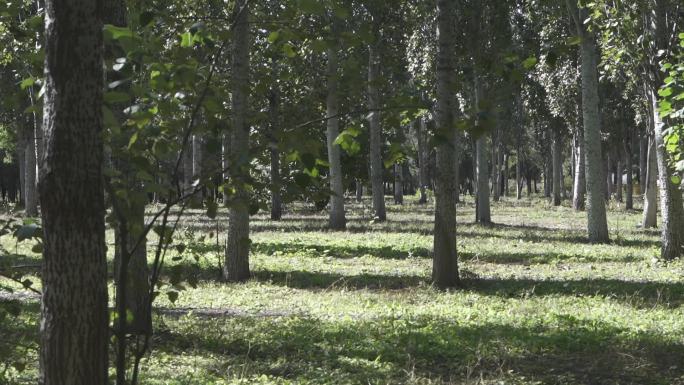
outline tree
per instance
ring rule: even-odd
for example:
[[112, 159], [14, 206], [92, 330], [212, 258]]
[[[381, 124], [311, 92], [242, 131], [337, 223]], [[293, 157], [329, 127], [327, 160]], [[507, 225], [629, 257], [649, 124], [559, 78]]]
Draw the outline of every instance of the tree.
[[105, 211], [102, 167], [103, 157], [102, 129], [103, 73], [102, 2], [79, 0], [47, 0], [46, 5], [46, 41], [44, 115], [45, 152], [40, 171], [39, 183], [44, 245], [42, 279], [43, 288], [41, 322], [40, 383], [46, 385], [69, 384], [107, 384], [108, 346], [107, 273], [104, 217]]
[[579, 8], [574, 0], [566, 0], [567, 6], [581, 42], [581, 71], [582, 93], [582, 107], [584, 134], [585, 168], [587, 200], [587, 229], [590, 242], [599, 243], [608, 242], [609, 238], [604, 195], [605, 188], [601, 144], [601, 120], [599, 110], [598, 77], [598, 65], [599, 55], [596, 40], [595, 32], [589, 30], [584, 21], [587, 17], [587, 9]]
[[451, 287], [457, 285], [459, 281], [456, 242], [456, 204], [455, 197], [456, 182], [454, 178], [455, 172], [455, 150], [453, 146], [455, 133], [454, 119], [455, 101], [453, 86], [454, 58], [454, 46], [455, 2], [448, 0], [437, 0], [438, 49], [436, 62], [437, 80], [437, 90], [436, 129], [442, 141], [437, 148], [437, 169], [435, 195], [436, 202], [435, 209], [433, 272], [432, 273], [435, 285], [441, 288]]
[[327, 139], [328, 161], [330, 165], [330, 175], [329, 173], [331, 196], [330, 203], [329, 224], [329, 228], [337, 230], [343, 230], [346, 226], [346, 222], [344, 202], [344, 191], [341, 158], [341, 153], [339, 144], [335, 143], [339, 134], [338, 99], [338, 52], [339, 48], [337, 43], [339, 26], [340, 22], [335, 15], [331, 15], [332, 20], [331, 23], [332, 33], [331, 40], [327, 49], [327, 91], [326, 108], [327, 128], [326, 135]]
[[223, 275], [227, 281], [245, 281], [250, 277], [249, 262], [250, 241], [249, 236], [249, 195], [247, 187], [249, 180], [249, 141], [250, 125], [247, 119], [248, 115], [249, 71], [250, 42], [249, 23], [250, 5], [248, 0], [238, 0], [235, 4], [235, 24], [232, 47], [232, 111], [230, 175], [234, 181], [236, 188], [235, 196], [229, 206], [229, 224], [226, 243], [225, 260]]
[[380, 33], [380, 24], [376, 10], [372, 14], [373, 41], [368, 46], [368, 107], [370, 111], [368, 118], [370, 130], [370, 170], [374, 220], [382, 222], [386, 220], [386, 213], [384, 197], [384, 187], [383, 174], [384, 168], [382, 156], [383, 138], [381, 121], [381, 105], [379, 88], [380, 76], [380, 61], [379, 50], [381, 38]]

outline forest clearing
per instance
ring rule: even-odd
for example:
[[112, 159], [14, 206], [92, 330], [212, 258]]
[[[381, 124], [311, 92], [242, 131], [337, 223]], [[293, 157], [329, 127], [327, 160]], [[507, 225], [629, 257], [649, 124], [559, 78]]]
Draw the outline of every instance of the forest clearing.
[[387, 385], [684, 385], [684, 2], [677, 0], [193, 0], [0, 0], [0, 385], [312, 384]]

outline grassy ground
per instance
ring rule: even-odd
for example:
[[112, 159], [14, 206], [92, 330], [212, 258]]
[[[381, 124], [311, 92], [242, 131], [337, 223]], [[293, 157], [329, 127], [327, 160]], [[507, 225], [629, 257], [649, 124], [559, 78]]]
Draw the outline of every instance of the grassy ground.
[[[252, 221], [252, 280], [245, 284], [224, 284], [218, 278], [216, 238], [211, 237], [217, 225], [194, 210], [183, 220], [182, 231], [190, 245], [186, 254], [199, 256], [199, 267], [177, 261], [200, 279], [197, 287], [184, 290], [173, 305], [164, 295], [158, 298], [152, 354], [143, 363], [142, 384], [684, 384], [684, 263], [661, 264], [654, 259], [659, 249], [658, 233], [635, 228], [641, 214], [612, 207], [609, 216], [612, 244], [594, 245], [584, 242], [585, 215], [567, 207], [551, 208], [544, 200], [508, 200], [492, 205], [494, 227], [474, 226], [472, 201], [458, 207], [458, 241], [464, 288], [440, 293], [430, 286], [432, 207], [418, 206], [412, 201], [401, 207], [389, 205], [388, 223], [372, 224], [368, 202], [352, 205], [348, 232], [326, 231], [326, 215], [296, 204], [279, 223], [259, 214]], [[21, 316], [0, 321], [0, 344], [10, 344], [26, 358], [27, 368], [22, 374], [11, 368], [5, 373], [16, 383], [35, 383], [37, 320], [37, 301], [29, 299]]]

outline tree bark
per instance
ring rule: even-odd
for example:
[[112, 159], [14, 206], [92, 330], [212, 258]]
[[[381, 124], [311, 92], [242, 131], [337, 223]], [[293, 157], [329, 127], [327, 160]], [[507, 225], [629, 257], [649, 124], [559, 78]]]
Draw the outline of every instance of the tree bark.
[[576, 26], [578, 34], [581, 38], [581, 58], [582, 110], [583, 120], [587, 200], [586, 204], [587, 210], [587, 230], [589, 241], [595, 243], [604, 243], [609, 241], [606, 211], [604, 196], [605, 188], [605, 179], [602, 165], [601, 142], [601, 119], [599, 111], [598, 76], [598, 50], [596, 44], [596, 38], [593, 32], [588, 31], [585, 22], [587, 9], [577, 10], [577, 3], [572, 0], [565, 0]]
[[249, 260], [250, 241], [249, 236], [249, 194], [247, 188], [249, 181], [249, 136], [250, 126], [247, 120], [248, 108], [250, 48], [249, 17], [250, 13], [249, 0], [237, 0], [235, 4], [235, 27], [233, 33], [232, 56], [232, 126], [230, 146], [231, 150], [230, 165], [230, 176], [236, 191], [235, 196], [228, 209], [229, 223], [226, 242], [225, 260], [223, 276], [225, 280], [233, 282], [245, 281], [250, 277]]
[[682, 198], [682, 193], [678, 185], [672, 182], [671, 177], [675, 173], [670, 164], [664, 141], [665, 129], [664, 124], [658, 111], [656, 91], [652, 90], [650, 92], [654, 123], [655, 150], [658, 167], [658, 182], [660, 186], [660, 197], [662, 217], [661, 254], [661, 259], [666, 260], [674, 260], [682, 255], [682, 248], [684, 245], [684, 210]]
[[108, 384], [108, 317], [106, 249], [105, 243], [102, 128], [103, 78], [102, 2], [79, 0], [47, 0], [45, 29], [46, 41], [44, 119], [45, 150], [40, 172], [39, 184], [42, 212], [43, 246], [40, 364], [40, 385], [73, 385]]
[[428, 183], [428, 164], [427, 137], [426, 130], [427, 132], [427, 126], [424, 118], [415, 121], [418, 141], [419, 184], [420, 184], [419, 188], [420, 192], [419, 204], [423, 204], [427, 203], [427, 195], [426, 190]]
[[647, 181], [646, 175], [648, 166], [648, 155], [649, 141], [647, 133], [643, 133], [639, 138], [639, 171], [638, 178], [639, 176], [640, 193], [644, 194]]
[[[329, 228], [336, 230], [342, 230], [346, 228], [346, 222], [344, 202], [344, 192], [340, 146], [334, 143], [339, 134], [338, 101], [338, 48], [336, 43], [327, 49], [327, 98], [326, 102], [327, 116], [327, 139], [328, 161], [330, 165], [329, 173], [331, 194], [329, 220]], [[333, 16], [332, 26], [333, 40], [337, 42], [337, 30], [339, 21]]]
[[646, 172], [644, 188], [644, 201], [642, 221], [642, 228], [653, 228], [657, 227], [657, 194], [658, 196], [657, 177], [658, 173], [656, 157], [655, 142], [653, 138], [650, 138], [647, 154]]
[[[476, 159], [477, 181], [477, 189], [476, 222], [483, 224], [491, 224], [491, 219], [490, 204], [489, 200], [490, 196], [489, 179], [488, 150], [487, 135], [481, 135], [476, 141]], [[475, 75], [474, 83], [475, 95], [475, 105], [478, 106], [483, 95], [481, 80]], [[479, 113], [479, 107], [477, 109]]]
[[280, 177], [280, 154], [277, 131], [279, 128], [279, 93], [274, 85], [269, 98], [269, 143], [270, 165], [271, 215], [271, 219], [276, 221], [282, 219], [281, 175]]
[[632, 139], [630, 135], [624, 142], [625, 165], [626, 171], [626, 180], [625, 203], [625, 210], [633, 210], [633, 193], [634, 189], [633, 182], [633, 167], [632, 160], [633, 156], [632, 147]]
[[375, 32], [376, 41], [369, 46], [368, 92], [368, 103], [370, 111], [369, 117], [370, 133], [370, 157], [371, 183], [373, 206], [373, 215], [375, 221], [386, 221], [386, 215], [384, 193], [382, 147], [383, 143], [381, 121], [379, 88], [378, 83], [380, 80], [380, 67], [378, 51], [379, 33]]
[[573, 206], [574, 210], [579, 211], [584, 210], [585, 206], [586, 181], [585, 174], [586, 170], [585, 163], [585, 157], [583, 133], [581, 126], [578, 130], [578, 134], [575, 147], [576, 148], [575, 171], [573, 185]]
[[437, 64], [437, 131], [446, 138], [437, 148], [437, 169], [435, 195], [436, 204], [435, 210], [433, 270], [432, 274], [435, 285], [440, 288], [455, 287], [459, 281], [456, 242], [456, 214], [455, 189], [456, 185], [454, 177], [455, 169], [455, 152], [453, 147], [455, 132], [453, 112], [454, 101], [453, 78], [454, 68], [453, 64], [454, 12], [454, 2], [450, 0], [437, 0], [438, 41]]
[[560, 206], [561, 204], [561, 170], [562, 166], [561, 161], [561, 156], [562, 146], [560, 134], [556, 129], [551, 133], [553, 134], [552, 153], [552, 175], [553, 179], [552, 183], [553, 191], [553, 206]]
[[38, 210], [37, 206], [38, 202], [38, 198], [36, 193], [37, 185], [37, 174], [36, 170], [37, 165], [36, 144], [36, 132], [34, 127], [27, 127], [26, 132], [26, 145], [24, 153], [25, 160], [24, 163], [24, 184], [25, 188], [24, 192], [25, 214], [29, 217], [36, 217], [38, 214]]

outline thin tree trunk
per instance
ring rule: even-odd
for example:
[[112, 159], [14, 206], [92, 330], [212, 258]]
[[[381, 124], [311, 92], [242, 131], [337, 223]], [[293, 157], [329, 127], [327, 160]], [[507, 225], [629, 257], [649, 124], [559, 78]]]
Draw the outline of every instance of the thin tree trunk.
[[[344, 192], [340, 146], [334, 143], [339, 134], [338, 101], [338, 47], [334, 45], [327, 49], [327, 88], [326, 113], [328, 118], [327, 123], [327, 139], [328, 161], [330, 165], [330, 184], [331, 196], [329, 218], [329, 228], [337, 230], [343, 230], [346, 226], [346, 222], [344, 202]], [[333, 25], [333, 35], [336, 36], [338, 26], [338, 22], [335, 18], [332, 23]]]
[[427, 197], [426, 188], [428, 184], [428, 159], [426, 137], [427, 126], [423, 117], [415, 121], [418, 140], [419, 182], [420, 186], [419, 187], [420, 193], [419, 204], [423, 204], [427, 203]]
[[623, 190], [622, 175], [623, 177], [622, 167], [623, 163], [622, 162], [621, 151], [618, 149], [617, 151], [618, 157], [616, 161], [616, 188], [615, 186], [616, 192], [616, 198], [617, 202], [623, 202], [623, 195], [622, 188]]
[[356, 193], [356, 198], [357, 202], [362, 202], [363, 196], [363, 185], [360, 178], [357, 178], [355, 181]]
[[654, 139], [650, 137], [647, 155], [646, 172], [644, 189], [644, 201], [642, 221], [642, 228], [653, 228], [657, 227], [657, 198], [658, 192], [657, 181], [658, 175], [655, 145]]
[[26, 216], [35, 217], [38, 215], [37, 203], [38, 205], [37, 188], [37, 175], [36, 142], [35, 127], [27, 127], [26, 133], [26, 145], [24, 153], [25, 160], [24, 165], [24, 170], [25, 174], [24, 179], [25, 188], [24, 192], [25, 212]]
[[588, 31], [585, 22], [587, 9], [577, 10], [577, 3], [572, 0], [565, 0], [577, 28], [578, 34], [581, 38], [581, 72], [582, 94], [582, 107], [584, 134], [584, 141], [587, 195], [587, 230], [589, 241], [595, 243], [604, 243], [609, 241], [605, 202], [603, 195], [605, 187], [602, 163], [601, 144], [601, 119], [599, 109], [598, 78], [598, 52], [596, 44], [596, 38], [593, 32]]
[[435, 195], [436, 202], [435, 210], [433, 270], [432, 275], [436, 286], [440, 288], [452, 287], [458, 284], [459, 280], [456, 241], [456, 214], [455, 189], [456, 185], [454, 177], [455, 153], [453, 145], [455, 133], [453, 110], [454, 101], [453, 78], [454, 74], [453, 59], [453, 34], [455, 4], [452, 0], [438, 0], [437, 5], [438, 39], [437, 68], [437, 131], [446, 137], [446, 141], [437, 147], [437, 169]]
[[585, 166], [584, 141], [583, 136], [583, 130], [580, 126], [578, 129], [578, 136], [576, 146], [576, 150], [575, 171], [573, 185], [574, 183], [573, 192], [573, 206], [574, 210], [579, 211], [584, 210], [585, 206], [586, 181], [585, 176], [586, 167]]
[[[368, 103], [370, 111], [369, 117], [370, 131], [370, 155], [371, 183], [373, 206], [373, 214], [374, 220], [382, 222], [386, 220], [386, 214], [384, 198], [384, 193], [382, 147], [383, 142], [381, 122], [379, 86], [380, 76], [380, 67], [377, 42], [375, 42], [369, 46], [368, 94]], [[378, 34], [376, 31], [376, 38], [379, 39]]]
[[553, 134], [552, 152], [552, 173], [553, 179], [552, 183], [553, 191], [553, 206], [560, 206], [561, 204], [561, 169], [562, 169], [561, 158], [562, 145], [561, 141], [560, 133], [554, 130], [552, 134]]
[[236, 16], [232, 49], [232, 118], [230, 170], [230, 175], [235, 185], [236, 189], [234, 200], [228, 210], [229, 223], [226, 242], [225, 260], [223, 276], [225, 280], [234, 282], [245, 281], [250, 277], [249, 260], [250, 241], [249, 236], [249, 194], [246, 186], [249, 176], [249, 136], [250, 126], [247, 120], [248, 103], [250, 52], [250, 40], [249, 25], [250, 5], [249, 0], [237, 0], [235, 4]]
[[626, 183], [625, 206], [625, 210], [633, 210], [633, 193], [634, 189], [633, 182], [633, 167], [632, 160], [633, 156], [632, 149], [632, 140], [631, 136], [624, 141], [625, 164], [626, 172]]
[[491, 153], [492, 157], [492, 173], [491, 177], [492, 195], [492, 199], [497, 203], [500, 199], [499, 181], [501, 167], [498, 150], [499, 144], [498, 136], [501, 134], [498, 132], [492, 135], [492, 149]]
[[43, 385], [84, 385], [108, 383], [108, 314], [103, 171], [102, 115], [104, 74], [103, 70], [102, 3], [82, 0], [48, 0], [46, 6], [46, 43], [44, 113], [45, 150], [39, 185], [42, 211], [43, 245], [40, 363], [39, 383]]
[[516, 162], [516, 199], [518, 200], [522, 199], [523, 178], [522, 177], [522, 154], [520, 146], [517, 151]]
[[[476, 141], [476, 159], [477, 181], [477, 214], [476, 216], [477, 222], [484, 224], [491, 224], [491, 219], [490, 204], [489, 200], [490, 196], [488, 156], [489, 155], [487, 139], [486, 135], [481, 135]], [[478, 106], [483, 95], [481, 80], [475, 75], [474, 83], [475, 93], [475, 105]]]
[[[203, 146], [203, 139], [201, 135], [193, 135], [192, 140], [192, 180], [194, 181], [199, 180], [202, 176], [202, 166], [203, 152], [202, 154]], [[204, 197], [201, 195], [200, 199]]]
[[647, 134], [643, 134], [643, 135], [639, 137], [639, 171], [638, 178], [639, 176], [640, 193], [643, 194], [645, 193], [645, 188], [647, 184], [647, 177], [646, 177], [648, 165], [648, 156], [649, 140]]
[[276, 221], [282, 219], [282, 205], [281, 188], [280, 165], [280, 154], [277, 131], [279, 128], [279, 96], [278, 91], [274, 85], [269, 100], [269, 144], [270, 166], [270, 170], [271, 210], [271, 219]]

